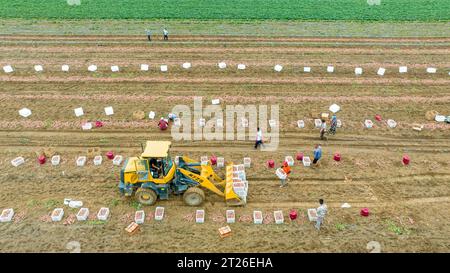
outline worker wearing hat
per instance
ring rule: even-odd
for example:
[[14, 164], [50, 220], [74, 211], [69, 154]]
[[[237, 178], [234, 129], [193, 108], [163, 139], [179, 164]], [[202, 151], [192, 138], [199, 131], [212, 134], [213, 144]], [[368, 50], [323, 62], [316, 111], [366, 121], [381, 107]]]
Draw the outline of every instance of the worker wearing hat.
[[159, 120], [158, 126], [160, 129], [161, 130], [166, 130], [168, 127], [168, 122], [163, 118], [165, 117], [161, 117], [160, 122]]

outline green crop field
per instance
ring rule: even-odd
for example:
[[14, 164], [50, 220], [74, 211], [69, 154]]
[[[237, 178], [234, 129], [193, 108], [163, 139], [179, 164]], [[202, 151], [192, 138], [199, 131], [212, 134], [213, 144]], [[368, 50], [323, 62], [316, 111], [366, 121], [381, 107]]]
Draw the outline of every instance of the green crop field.
[[[450, 0], [444, 0], [226, 0], [222, 1], [216, 0], [84, 0], [2, 0], [0, 4], [0, 18], [49, 19], [187, 19], [210, 20], [223, 19], [246, 20], [321, 20], [371, 21], [450, 21]], [[373, 4], [379, 1], [379, 5]]]

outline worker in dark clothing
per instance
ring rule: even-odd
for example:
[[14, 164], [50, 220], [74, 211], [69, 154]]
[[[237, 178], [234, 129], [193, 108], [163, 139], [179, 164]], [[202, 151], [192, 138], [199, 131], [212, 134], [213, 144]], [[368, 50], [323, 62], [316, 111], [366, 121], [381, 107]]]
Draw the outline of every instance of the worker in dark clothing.
[[146, 34], [148, 38], [148, 41], [151, 41], [151, 34], [150, 30], [146, 30]]
[[167, 30], [164, 28], [163, 30], [163, 34], [164, 40], [168, 40], [168, 34], [169, 34]]

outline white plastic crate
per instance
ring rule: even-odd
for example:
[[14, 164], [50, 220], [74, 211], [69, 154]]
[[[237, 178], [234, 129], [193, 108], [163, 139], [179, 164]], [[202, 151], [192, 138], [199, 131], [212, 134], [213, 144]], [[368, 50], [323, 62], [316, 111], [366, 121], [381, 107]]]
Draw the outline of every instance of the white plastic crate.
[[168, 70], [168, 66], [166, 65], [161, 65], [160, 67], [160, 71], [163, 72], [167, 72]]
[[195, 219], [196, 217], [196, 223], [204, 223], [205, 217], [205, 211], [203, 210], [196, 210]]
[[311, 161], [310, 157], [306, 156], [304, 156], [302, 160], [302, 162], [305, 167], [309, 167], [311, 165]]
[[14, 70], [12, 66], [10, 65], [5, 65], [7, 66], [3, 66], [3, 69], [5, 73], [12, 73]]
[[246, 65], [244, 64], [238, 64], [237, 69], [241, 70], [245, 70], [246, 69]]
[[285, 156], [285, 160], [288, 164], [290, 166], [294, 166], [294, 160], [292, 156]]
[[109, 107], [105, 107], [104, 110], [106, 115], [109, 116], [114, 114], [114, 111], [112, 106], [107, 106]]
[[11, 222], [13, 218], [14, 214], [14, 210], [12, 208], [8, 208], [3, 210], [0, 216], [0, 222]]
[[164, 216], [164, 207], [156, 207], [155, 211], [155, 215], [154, 219], [159, 221], [163, 220]]
[[370, 120], [365, 120], [364, 124], [366, 128], [372, 128], [373, 126], [373, 122]]
[[201, 156], [201, 165], [208, 165], [208, 157], [206, 156]]
[[397, 126], [397, 122], [391, 119], [389, 119], [388, 118], [387, 123], [390, 128], [395, 128]]
[[22, 157], [18, 157], [14, 159], [11, 162], [11, 164], [15, 167], [17, 167], [25, 163], [25, 159]]
[[303, 70], [305, 73], [310, 73], [311, 71], [311, 67], [304, 67]]
[[191, 63], [187, 62], [185, 63], [183, 63], [182, 66], [184, 69], [190, 69], [192, 67]]
[[79, 117], [84, 115], [84, 112], [82, 107], [81, 107], [74, 109], [74, 110], [76, 117]]
[[113, 65], [112, 67], [111, 65], [111, 71], [114, 72], [119, 72], [120, 70], [118, 66], [117, 65]]
[[329, 73], [333, 73], [334, 71], [334, 66], [327, 66], [327, 72]]
[[330, 111], [333, 113], [338, 113], [336, 112], [340, 111], [341, 107], [340, 106], [336, 104], [332, 104], [329, 108], [329, 112]]
[[356, 67], [354, 71], [355, 75], [362, 75], [363, 71], [364, 70], [360, 67]]
[[19, 110], [19, 115], [26, 118], [30, 116], [32, 113], [30, 109], [26, 108], [23, 108]]
[[342, 127], [342, 123], [340, 119], [337, 119], [337, 120], [336, 124], [337, 128], [341, 128]]
[[148, 71], [149, 69], [149, 65], [147, 64], [141, 64], [140, 66], [140, 70], [143, 71]]
[[435, 121], [440, 122], [444, 122], [446, 119], [447, 118], [443, 115], [436, 115], [435, 117]]
[[261, 211], [255, 211], [254, 210], [253, 215], [254, 224], [262, 224], [263, 222], [263, 215]]
[[227, 67], [226, 63], [222, 62], [220, 62], [219, 64], [218, 62], [218, 67], [221, 69], [225, 69]]
[[308, 209], [307, 213], [308, 215], [308, 219], [311, 221], [316, 221], [317, 219], [317, 213], [316, 209]]
[[56, 166], [60, 164], [61, 157], [59, 156], [61, 155], [56, 155], [52, 156], [51, 160], [51, 164], [54, 166]]
[[106, 221], [108, 219], [110, 212], [109, 208], [103, 207], [99, 210], [99, 211], [97, 215], [97, 219], [102, 221]]
[[226, 210], [226, 217], [227, 223], [235, 223], [235, 211], [233, 210]]
[[118, 166], [120, 166], [121, 162], [122, 164], [123, 156], [119, 155], [116, 155], [113, 160], [113, 165]]
[[314, 120], [315, 128], [320, 128], [322, 124], [322, 121], [320, 119], [316, 119]]
[[89, 209], [87, 208], [81, 208], [76, 215], [77, 220], [80, 221], [86, 221], [88, 219], [89, 213]]
[[101, 155], [96, 155], [98, 156], [95, 156], [93, 161], [95, 166], [98, 166], [102, 164], [102, 159], [103, 159]]
[[274, 120], [269, 120], [269, 125], [271, 128], [275, 128], [276, 126], [276, 121]]
[[437, 72], [437, 69], [433, 67], [428, 67], [426, 70], [427, 73], [432, 73], [432, 74]]
[[63, 208], [58, 208], [54, 209], [51, 215], [51, 218], [53, 222], [57, 222], [61, 221], [64, 215], [64, 211]]
[[298, 120], [297, 123], [298, 128], [304, 128], [305, 126], [305, 122], [302, 120]]
[[83, 202], [81, 201], [71, 200], [68, 204], [69, 207], [74, 208], [81, 208], [83, 206]]
[[70, 68], [69, 69], [69, 65], [63, 65], [62, 64], [61, 69], [63, 72], [68, 72]]
[[382, 76], [385, 74], [386, 69], [384, 68], [382, 68], [380, 67], [377, 72], [377, 75]]
[[41, 65], [35, 65], [34, 68], [35, 71], [38, 72], [42, 72], [43, 70], [43, 66]]
[[251, 159], [250, 157], [246, 157], [243, 159], [244, 165], [245, 168], [250, 168], [251, 166]]
[[82, 156], [78, 157], [76, 161], [76, 165], [80, 167], [85, 165], [87, 159], [86, 156]]
[[221, 167], [220, 168], [224, 167], [224, 158], [222, 157], [218, 157], [217, 160], [217, 167]]
[[283, 66], [282, 66], [278, 64], [274, 66], [274, 70], [277, 72], [281, 72], [283, 70]]
[[279, 179], [286, 179], [287, 177], [286, 173], [285, 172], [282, 168], [277, 168], [277, 169], [275, 173]]
[[204, 127], [206, 124], [206, 120], [204, 118], [200, 118], [198, 121], [198, 126], [200, 127]]
[[212, 105], [219, 105], [220, 103], [220, 99], [212, 99]]
[[91, 130], [93, 127], [91, 122], [87, 122], [82, 125], [82, 130]]
[[134, 218], [136, 223], [139, 224], [143, 224], [145, 220], [145, 214], [144, 210], [139, 210], [135, 212], [135, 218]]
[[89, 66], [88, 67], [88, 71], [93, 72], [97, 71], [97, 66], [95, 65], [91, 65]]
[[150, 111], [148, 116], [150, 120], [151, 119], [154, 119], [156, 114], [154, 113], [156, 112]]
[[399, 73], [407, 73], [408, 69], [407, 66], [400, 66], [399, 69]]
[[284, 222], [284, 216], [282, 211], [280, 210], [276, 211], [274, 211], [274, 219], [276, 224], [283, 224]]

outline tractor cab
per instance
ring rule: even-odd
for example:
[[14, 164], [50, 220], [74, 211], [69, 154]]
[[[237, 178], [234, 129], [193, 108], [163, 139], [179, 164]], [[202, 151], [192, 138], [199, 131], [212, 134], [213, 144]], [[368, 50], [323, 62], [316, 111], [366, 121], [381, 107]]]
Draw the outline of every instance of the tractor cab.
[[169, 151], [171, 142], [167, 141], [147, 141], [146, 146], [140, 157], [131, 157], [126, 161], [122, 170], [123, 180], [124, 183], [132, 184], [145, 183], [151, 182], [157, 184], [164, 184], [168, 183], [173, 179], [175, 172], [175, 167], [169, 155]]

